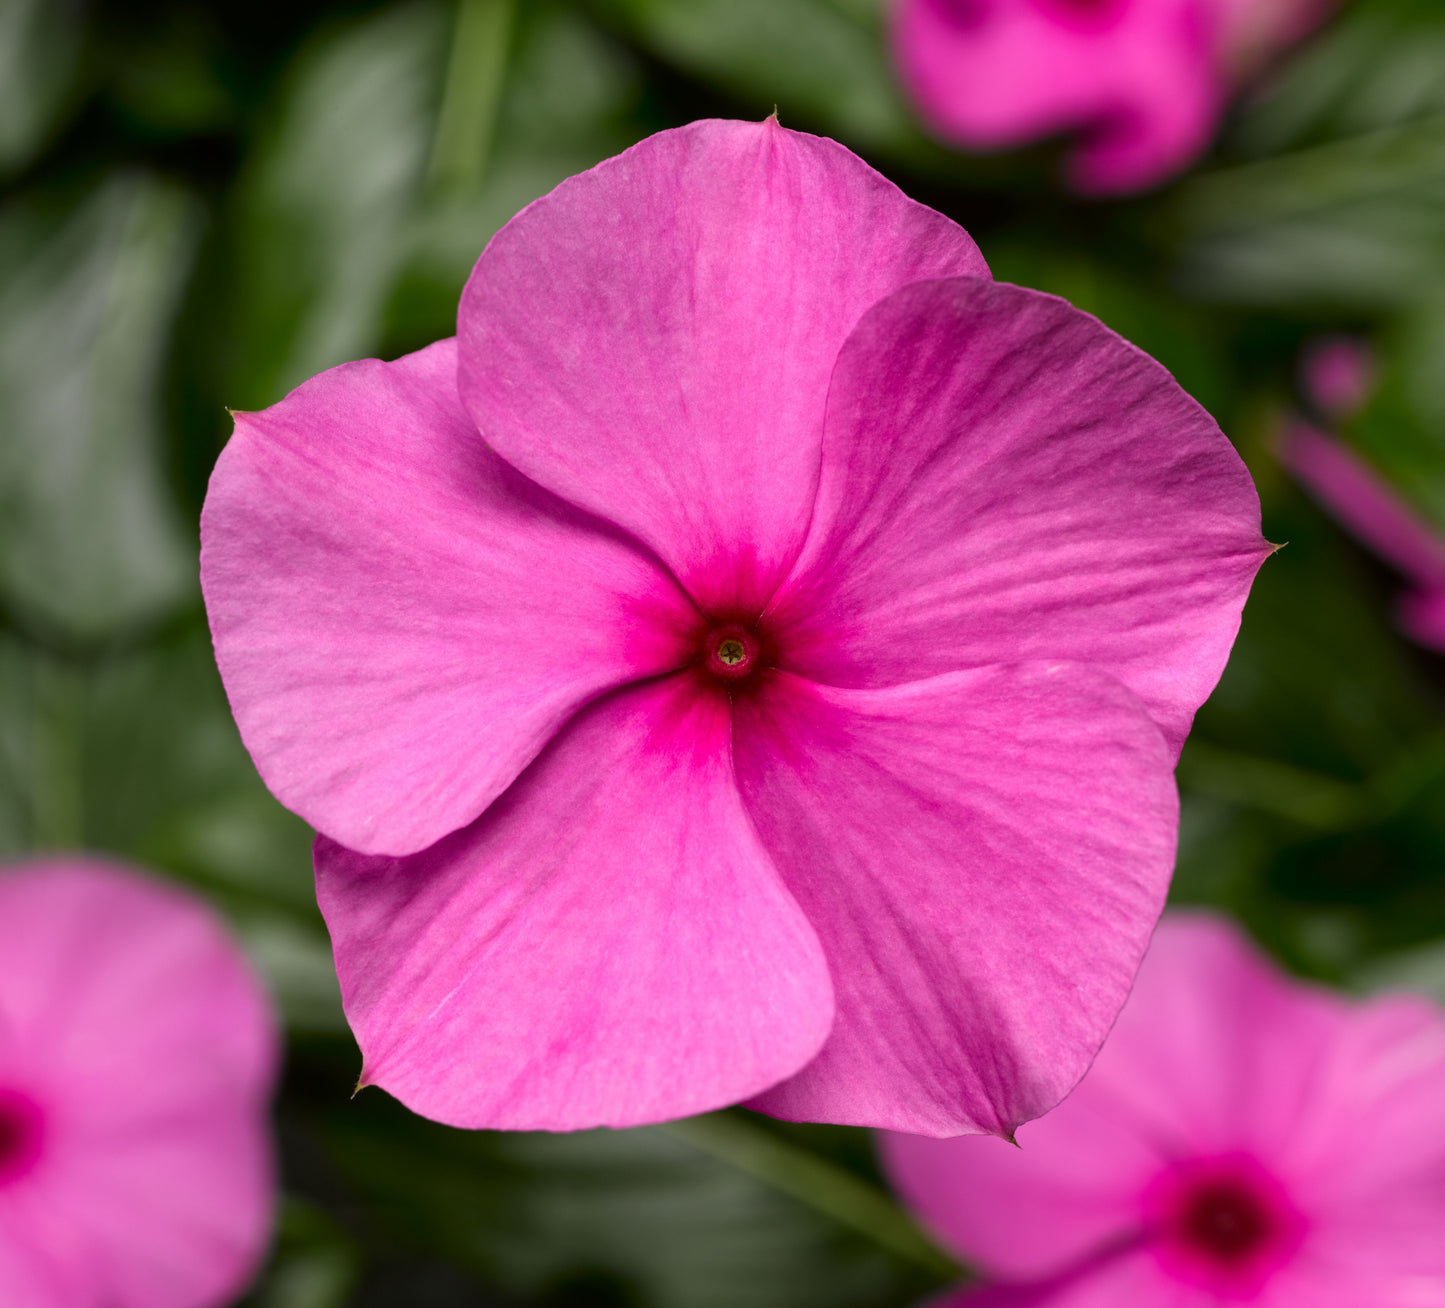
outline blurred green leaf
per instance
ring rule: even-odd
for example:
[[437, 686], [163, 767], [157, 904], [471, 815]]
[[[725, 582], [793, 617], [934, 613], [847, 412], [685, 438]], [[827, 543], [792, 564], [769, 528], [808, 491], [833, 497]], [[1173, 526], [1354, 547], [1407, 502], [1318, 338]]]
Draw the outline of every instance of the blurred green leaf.
[[72, 90], [84, 29], [80, 19], [79, 4], [58, 0], [0, 0], [0, 177], [14, 172], [28, 162], [55, 127]]
[[1298, 51], [1284, 60], [1278, 72], [1247, 105], [1233, 134], [1235, 147], [1252, 155], [1276, 154], [1310, 143], [1367, 133], [1445, 112], [1445, 16], [1436, 0], [1358, 0]]
[[88, 662], [61, 658], [0, 632], [0, 853], [16, 856], [32, 848], [94, 848], [167, 872], [205, 893], [227, 913], [293, 1029], [334, 1032], [345, 1029], [327, 937], [313, 898], [309, 828], [278, 805], [265, 790], [237, 736], [215, 668], [205, 625], [193, 619], [135, 651]]
[[644, 1308], [842, 1308], [908, 1303], [938, 1282], [766, 1185], [658, 1128], [564, 1134], [457, 1132], [411, 1117], [376, 1092], [368, 1091], [346, 1111], [329, 1113], [321, 1129], [334, 1161], [390, 1236], [415, 1249], [447, 1255], [502, 1288], [521, 1295], [542, 1295], [588, 1272], [626, 1289], [626, 1301]]
[[836, 0], [594, 0], [593, 9], [657, 55], [691, 74], [718, 85], [750, 105], [759, 119], [777, 106], [787, 126], [812, 126], [858, 147], [901, 156], [943, 154], [925, 140], [903, 102], [890, 66], [881, 4], [869, 2], [840, 3]]
[[235, 245], [231, 275], [235, 289], [227, 402], [235, 407], [262, 407], [324, 368], [376, 352], [381, 338], [385, 306], [409, 249], [412, 219], [420, 200], [439, 97], [449, 13], [438, 4], [419, 1], [391, 7], [318, 38], [298, 57], [260, 144], [247, 166], [232, 219]]
[[495, 139], [472, 189], [442, 189], [416, 216], [410, 257], [388, 309], [387, 344], [398, 350], [416, 348], [455, 330], [456, 307], [463, 284], [489, 238], [520, 209], [570, 176], [633, 144], [648, 130], [637, 114], [644, 87], [636, 59], [616, 40], [567, 5], [550, 0], [534, 0], [518, 12], [509, 68], [502, 81]]
[[458, 0], [444, 93], [432, 147], [430, 173], [433, 186], [440, 194], [466, 194], [475, 189], [488, 161], [516, 7], [515, 0]]
[[276, 1248], [261, 1281], [244, 1301], [245, 1308], [342, 1308], [351, 1300], [361, 1266], [358, 1252], [346, 1232], [315, 1206], [290, 1195], [284, 1201], [280, 1216]]
[[173, 314], [188, 271], [200, 220], [197, 206], [185, 192], [146, 176], [114, 177], [55, 227], [47, 209], [19, 204], [0, 215], [0, 569], [0, 596], [21, 617], [79, 640], [94, 640], [157, 619], [194, 593], [195, 546], [181, 527], [161, 472], [159, 387]]

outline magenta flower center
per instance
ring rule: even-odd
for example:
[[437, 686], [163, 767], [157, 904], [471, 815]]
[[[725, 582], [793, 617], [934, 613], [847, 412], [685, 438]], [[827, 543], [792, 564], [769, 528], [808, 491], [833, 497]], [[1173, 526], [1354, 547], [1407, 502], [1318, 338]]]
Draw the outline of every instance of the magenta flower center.
[[1293, 1257], [1305, 1235], [1306, 1221], [1281, 1184], [1254, 1159], [1244, 1154], [1186, 1161], [1175, 1165], [1157, 1180], [1146, 1197], [1146, 1221], [1155, 1251], [1166, 1270], [1178, 1279], [1223, 1295], [1252, 1294]]
[[1194, 1249], [1203, 1258], [1234, 1266], [1250, 1260], [1272, 1241], [1274, 1224], [1271, 1212], [1250, 1187], [1230, 1177], [1200, 1184], [1186, 1199], [1179, 1214], [1176, 1238]]
[[0, 1186], [19, 1179], [30, 1172], [40, 1157], [44, 1131], [44, 1116], [38, 1104], [28, 1096], [18, 1091], [0, 1088]]
[[762, 642], [757, 632], [743, 624], [728, 623], [711, 628], [705, 639], [703, 653], [703, 666], [711, 674], [727, 682], [740, 682], [749, 678], [757, 671], [762, 660]]

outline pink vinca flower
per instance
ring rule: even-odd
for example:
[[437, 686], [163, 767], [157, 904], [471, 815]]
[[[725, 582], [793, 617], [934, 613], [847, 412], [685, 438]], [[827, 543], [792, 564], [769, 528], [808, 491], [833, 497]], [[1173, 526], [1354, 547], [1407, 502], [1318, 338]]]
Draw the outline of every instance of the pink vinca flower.
[[1296, 419], [1287, 426], [1277, 450], [1281, 462], [1343, 526], [1411, 581], [1412, 589], [1399, 600], [1396, 614], [1401, 628], [1417, 642], [1445, 652], [1445, 539], [1420, 517], [1386, 481], [1343, 443]]
[[705, 122], [660, 134], [562, 185], [508, 223], [482, 255], [461, 299], [459, 336], [397, 361], [345, 364], [238, 424], [214, 474], [204, 514], [202, 572], [219, 662], [242, 734], [273, 792], [318, 828], [317, 884], [364, 1073], [418, 1111], [455, 1125], [555, 1129], [650, 1122], [744, 1100], [777, 1115], [950, 1133], [1007, 1130], [1054, 1104], [1084, 1069], [1122, 1002], [1167, 886], [1177, 817], [1171, 770], [1193, 712], [1221, 672], [1263, 544], [1252, 482], [1214, 423], [1150, 360], [1059, 299], [992, 282], [972, 240], [836, 145], [766, 123]]
[[1331, 0], [897, 0], [894, 12], [894, 45], [903, 82], [925, 119], [941, 138], [972, 149], [1011, 147], [1063, 131], [1078, 131], [1082, 137], [1070, 160], [1070, 180], [1081, 192], [1102, 194], [1132, 191], [1155, 185], [1186, 166], [1208, 146], [1234, 83], [1277, 49], [1299, 37], [1325, 15]]
[[1362, 337], [1338, 334], [1320, 337], [1310, 342], [1301, 357], [1299, 370], [1301, 386], [1313, 409], [1324, 417], [1335, 420], [1347, 419], [1357, 414], [1366, 404], [1375, 386], [1377, 366], [1370, 342]]
[[268, 1002], [241, 954], [206, 908], [175, 888], [97, 859], [73, 858], [25, 863], [0, 871], [0, 1302], [7, 1308], [217, 1308], [232, 1302], [253, 1275], [269, 1239], [275, 1191], [268, 1113], [278, 1043]]
[[951, 1308], [1200, 1308], [1247, 1302], [1278, 1308], [1427, 1308], [1445, 1304], [1445, 1021], [1425, 1000], [1398, 996], [1361, 1004], [1282, 976], [1227, 922], [1199, 913], [1164, 919], [1117, 1026], [1081, 1085], [1052, 1113], [1020, 1131], [1018, 1148], [993, 1139], [928, 1140], [899, 1134], [882, 1137], [883, 1160], [897, 1186], [941, 1241], [1001, 1284], [949, 1298]]

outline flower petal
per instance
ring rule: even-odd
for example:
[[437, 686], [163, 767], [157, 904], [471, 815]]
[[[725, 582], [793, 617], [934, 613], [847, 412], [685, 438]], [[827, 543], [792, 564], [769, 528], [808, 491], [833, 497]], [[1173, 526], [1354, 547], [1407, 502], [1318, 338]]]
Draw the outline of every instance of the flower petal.
[[473, 820], [518, 774], [581, 703], [611, 686], [681, 665], [696, 612], [655, 561], [522, 477], [488, 450], [456, 398], [455, 342], [445, 341], [390, 364], [372, 360], [332, 368], [260, 414], [236, 414], [236, 431], [214, 472], [202, 520], [202, 577], [219, 665], [241, 733], [272, 793], [326, 835], [365, 852], [413, 853]]
[[564, 184], [514, 218], [490, 243], [467, 284], [459, 314], [462, 393], [487, 442], [523, 471], [560, 495], [631, 530], [655, 550], [703, 605], [714, 610], [760, 608], [796, 556], [812, 506], [828, 381], [838, 350], [863, 311], [890, 291], [919, 278], [988, 272], [973, 242], [955, 223], [913, 201], [836, 142], [786, 130], [771, 119], [759, 124], [708, 120], [659, 134]]
[[964, 667], [1039, 658], [1094, 663], [1119, 678], [1144, 701], [1177, 752], [1197, 709], [1223, 670], [1253, 575], [1270, 550], [1259, 534], [1259, 503], [1245, 466], [1209, 416], [1158, 365], [1091, 318], [1050, 295], [974, 279], [954, 279], [907, 287], [870, 311], [843, 349], [830, 391], [822, 480], [809, 544], [773, 610], [788, 669], [832, 685], [893, 685]]
[[1086, 1069], [1123, 1001], [1165, 895], [1173, 858], [1177, 805], [1166, 744], [1138, 701], [1112, 678], [1078, 666], [1028, 664], [978, 669], [884, 690], [834, 689], [775, 673], [756, 698], [739, 698], [735, 746], [739, 783], [762, 840], [823, 941], [833, 974], [838, 1012], [828, 1044], [801, 1073], [753, 1102], [776, 1116], [879, 1126], [931, 1135], [1005, 1133], [1056, 1104]]
[[1184, 166], [1207, 145], [1221, 109], [1226, 88], [1212, 46], [1214, 23], [1202, 21], [1204, 9], [1192, 0], [1162, 0], [1075, 13], [1073, 5], [1046, 6], [1033, 0], [901, 0], [895, 11], [894, 39], [905, 84], [925, 117], [942, 136], [968, 146], [987, 149], [1021, 144], [1073, 128], [1086, 132], [1070, 159], [1071, 180], [1084, 192], [1109, 193], [1150, 187]]
[[1445, 542], [1385, 479], [1343, 443], [1297, 420], [1286, 427], [1278, 449], [1280, 460], [1347, 529], [1426, 592], [1445, 590]]
[[77, 1098], [89, 1123], [132, 1122], [138, 1115], [163, 1116], [187, 1104], [206, 1104], [222, 1093], [264, 1102], [274, 1081], [277, 1039], [269, 1003], [239, 948], [225, 936], [211, 913], [186, 894], [142, 874], [89, 856], [35, 860], [0, 873], [0, 1074], [11, 1068], [31, 1069], [67, 1096]]
[[1105, 1249], [1138, 1235], [1141, 1216], [1141, 1194], [1165, 1164], [1150, 1142], [1109, 1114], [1079, 1110], [1056, 1130], [1050, 1126], [1057, 1110], [1020, 1128], [1017, 1145], [995, 1138], [973, 1136], [942, 1140], [892, 1132], [879, 1136], [878, 1145], [892, 1183], [941, 1243], [989, 1275], [1030, 1280], [1063, 1274]]
[[[1160, 1270], [1155, 1259], [1148, 1252], [1136, 1251], [1086, 1265], [1073, 1274], [1038, 1283], [1003, 1283], [967, 1289], [936, 1304], [932, 1308], [1220, 1308], [1220, 1300], [1212, 1292], [1174, 1281]], [[1309, 1300], [1300, 1300], [1300, 1308]], [[1285, 1308], [1284, 1302], [1273, 1308]]]
[[42, 1108], [44, 1141], [34, 1169], [0, 1190], [0, 1303], [114, 1304], [116, 1308], [185, 1308], [234, 1300], [256, 1269], [270, 1233], [276, 1189], [267, 1103], [275, 1075], [278, 1042], [269, 1004], [243, 956], [204, 907], [173, 888], [94, 858], [35, 861], [0, 876], [0, 1085], [22, 1088]]
[[[1282, 984], [1277, 972], [1228, 924], [1209, 915], [1172, 913], [1160, 923], [1127, 1004], [1088, 1074], [1056, 1110], [1019, 1130], [1019, 1150], [994, 1148], [991, 1141], [889, 1138], [883, 1147], [890, 1172], [927, 1223], [960, 1255], [998, 1276], [1032, 1280], [1059, 1274], [1100, 1252], [1138, 1240], [1146, 1217], [1145, 1195], [1156, 1178], [1178, 1159], [1247, 1153], [1272, 1169], [1297, 1131], [1301, 1114], [1317, 1097], [1321, 1060], [1341, 1032], [1346, 1006], [1323, 992]], [[1293, 1178], [1286, 1170], [1279, 1179], [1294, 1191]]]
[[730, 719], [725, 696], [701, 694], [691, 673], [619, 691], [581, 714], [478, 823], [407, 860], [367, 858], [319, 838], [316, 849], [319, 900], [332, 932], [346, 1012], [364, 1053], [364, 1081], [381, 1086], [421, 1114], [458, 1126], [563, 1130], [599, 1125], [626, 1126], [699, 1112], [737, 1101], [796, 1071], [820, 1047], [832, 1020], [831, 986], [820, 944], [756, 838], [737, 794], [729, 751]]

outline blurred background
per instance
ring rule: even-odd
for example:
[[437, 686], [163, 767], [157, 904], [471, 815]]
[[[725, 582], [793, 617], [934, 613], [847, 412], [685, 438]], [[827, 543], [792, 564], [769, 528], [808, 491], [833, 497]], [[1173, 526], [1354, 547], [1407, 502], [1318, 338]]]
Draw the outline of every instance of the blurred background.
[[239, 742], [215, 671], [196, 578], [196, 517], [233, 408], [263, 408], [319, 369], [363, 355], [394, 356], [452, 332], [458, 291], [487, 238], [527, 200], [649, 133], [702, 116], [763, 117], [833, 136], [974, 234], [998, 278], [1062, 294], [1153, 354], [1214, 414], [1254, 470], [1269, 538], [1288, 545], [1262, 570], [1225, 680], [1201, 714], [1179, 771], [1185, 806], [1175, 899], [1228, 910], [1292, 971], [1362, 991], [1403, 984], [1445, 995], [1445, 657], [1405, 640], [1391, 618], [1402, 584], [1293, 485], [1272, 454], [1312, 341], [1341, 332], [1370, 345], [1374, 384], [1338, 431], [1421, 515], [1445, 532], [1445, 9], [1435, 0], [1355, 0], [1269, 68], [1236, 102], [1210, 152], [1174, 182], [1143, 197], [1084, 202], [1059, 183], [1060, 140], [982, 159], [931, 142], [902, 97], [885, 41], [883, 0], [297, 0], [283, 9], [229, 0], [0, 0], [0, 856], [88, 845], [158, 868], [199, 889], [226, 911], [280, 1000], [290, 1037], [278, 1116], [286, 1197], [276, 1250], [248, 1308], [465, 1308], [474, 1304], [635, 1308], [885, 1308], [917, 1302], [951, 1274], [883, 1193], [865, 1132], [785, 1125], [737, 1111], [687, 1125], [560, 1137], [456, 1132], [413, 1118], [376, 1089], [350, 1099], [359, 1059], [344, 1023], [311, 882], [308, 829], [269, 799]]

